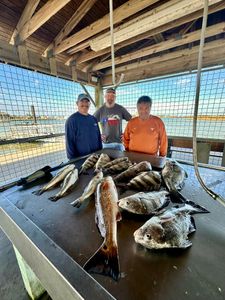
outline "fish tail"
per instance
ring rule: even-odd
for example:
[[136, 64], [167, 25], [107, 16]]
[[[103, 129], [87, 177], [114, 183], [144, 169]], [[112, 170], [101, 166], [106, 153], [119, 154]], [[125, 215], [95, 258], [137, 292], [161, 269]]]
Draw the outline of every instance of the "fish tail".
[[86, 271], [104, 275], [107, 275], [111, 277], [117, 282], [120, 276], [120, 270], [118, 256], [118, 250], [117, 246], [114, 246], [108, 247], [105, 242], [102, 245], [90, 259], [85, 263], [84, 268]]
[[40, 195], [44, 193], [46, 191], [42, 189], [38, 189], [40, 190], [33, 191], [32, 194], [36, 195]]
[[52, 196], [47, 199], [51, 200], [53, 202], [57, 201], [60, 197], [56, 195], [54, 196]]
[[192, 208], [193, 206], [193, 210], [189, 213], [193, 214], [202, 213], [210, 213], [210, 211], [209, 211], [204, 207], [198, 204], [193, 201], [189, 200], [187, 200], [186, 203], [187, 204], [191, 206]]
[[82, 204], [81, 197], [77, 199], [70, 203], [72, 206], [79, 208], [81, 205]]
[[173, 191], [170, 191], [169, 195], [172, 202], [175, 203], [187, 203], [189, 200], [186, 199], [181, 193], [176, 190], [171, 190]]

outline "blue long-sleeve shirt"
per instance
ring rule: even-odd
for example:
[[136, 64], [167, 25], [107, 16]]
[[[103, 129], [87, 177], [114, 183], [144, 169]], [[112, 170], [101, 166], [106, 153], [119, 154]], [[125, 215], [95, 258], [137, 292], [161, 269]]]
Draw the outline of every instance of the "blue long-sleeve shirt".
[[83, 115], [78, 112], [76, 112], [69, 117], [66, 122], [65, 127], [66, 149], [68, 159], [70, 159], [89, 154], [98, 150], [102, 149], [102, 144], [100, 131], [98, 125], [97, 119], [93, 116], [88, 114], [89, 115]]

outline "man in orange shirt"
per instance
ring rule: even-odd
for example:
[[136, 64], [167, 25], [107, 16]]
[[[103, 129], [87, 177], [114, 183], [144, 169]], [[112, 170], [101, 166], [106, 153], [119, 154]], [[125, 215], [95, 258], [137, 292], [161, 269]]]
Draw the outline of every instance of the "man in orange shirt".
[[126, 151], [133, 151], [145, 153], [152, 155], [166, 156], [167, 152], [168, 142], [165, 127], [163, 121], [158, 117], [151, 115], [150, 114], [152, 103], [151, 97], [146, 96], [141, 96], [137, 102], [138, 117], [132, 118], [127, 124], [124, 134], [124, 139], [123, 141]]

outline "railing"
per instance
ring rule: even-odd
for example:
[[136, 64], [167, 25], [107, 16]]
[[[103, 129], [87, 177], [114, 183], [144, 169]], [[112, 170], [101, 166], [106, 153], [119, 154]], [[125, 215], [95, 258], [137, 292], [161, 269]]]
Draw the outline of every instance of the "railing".
[[[225, 140], [212, 139], [208, 138], [199, 138], [197, 139], [198, 149], [198, 161], [202, 163], [208, 164], [210, 156], [215, 157], [222, 158], [221, 166], [225, 166]], [[168, 157], [172, 157], [174, 152], [185, 153], [192, 154], [193, 143], [191, 137], [183, 137], [169, 136], [168, 139], [168, 151], [167, 155]], [[219, 155], [214, 154], [211, 152], [219, 153]], [[184, 149], [186, 150], [181, 150]]]

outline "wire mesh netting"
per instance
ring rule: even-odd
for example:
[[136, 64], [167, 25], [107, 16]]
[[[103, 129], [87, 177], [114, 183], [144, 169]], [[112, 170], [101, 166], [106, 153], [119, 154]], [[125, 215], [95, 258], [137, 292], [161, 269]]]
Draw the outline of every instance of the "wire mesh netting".
[[[54, 166], [61, 162], [66, 160], [64, 141], [64, 127], [66, 118], [75, 111], [76, 107], [75, 102], [78, 94], [85, 92], [80, 84], [61, 79], [36, 72], [4, 64], [0, 64], [0, 139], [1, 143], [0, 148], [0, 160], [1, 164], [0, 173], [0, 182], [5, 182], [12, 178], [16, 178], [25, 176], [37, 169], [46, 165]], [[93, 98], [94, 88], [87, 87], [89, 92]], [[18, 138], [24, 141], [19, 143], [9, 143], [10, 140], [15, 142]], [[92, 104], [92, 112], [95, 110]], [[46, 136], [51, 138], [44, 138]]]
[[[39, 168], [45, 165], [55, 166], [66, 159], [64, 141], [64, 127], [65, 121], [76, 109], [75, 103], [77, 95], [84, 92], [80, 84], [32, 71], [0, 63], [0, 160], [1, 164], [0, 171], [1, 184], [13, 178], [25, 176]], [[136, 115], [136, 103], [138, 98], [143, 95], [148, 95], [153, 99], [152, 113], [162, 118], [166, 126], [168, 136], [183, 137], [192, 137], [192, 121], [194, 106], [196, 74], [183, 74], [183, 75], [167, 77], [119, 86], [117, 90], [117, 102], [127, 108], [132, 115]], [[225, 69], [213, 69], [202, 73], [201, 89], [198, 122], [198, 131], [197, 136], [206, 139], [225, 140]], [[192, 161], [192, 149], [172, 147], [172, 157]], [[222, 162], [222, 152], [210, 152], [209, 163], [220, 166]], [[90, 94], [94, 99], [94, 87], [87, 87]], [[91, 105], [90, 114], [96, 109]], [[23, 142], [16, 143], [16, 139], [23, 139]]]
[[[126, 107], [133, 115], [137, 114], [136, 107], [136, 103], [138, 98], [143, 95], [147, 95], [151, 97], [153, 101], [151, 113], [160, 117], [164, 121], [168, 136], [173, 137], [192, 137], [192, 127], [194, 107], [196, 80], [196, 74], [186, 74], [184, 75], [174, 76], [150, 80], [143, 82], [122, 85], [118, 88], [117, 97], [117, 101]], [[198, 116], [197, 137], [205, 139], [225, 140], [225, 69], [213, 69], [202, 73], [200, 98]], [[185, 149], [172, 147], [172, 157], [188, 161], [192, 161], [192, 149]], [[222, 160], [222, 152], [211, 152], [208, 163], [221, 166]]]

